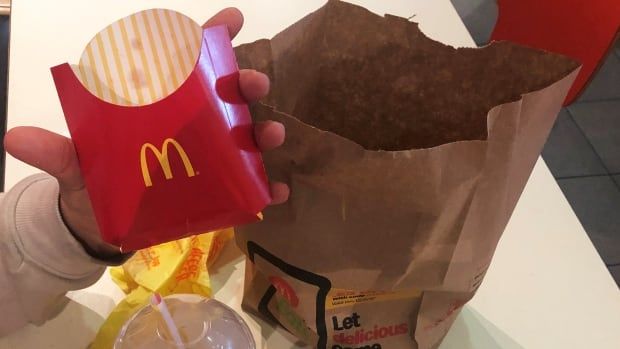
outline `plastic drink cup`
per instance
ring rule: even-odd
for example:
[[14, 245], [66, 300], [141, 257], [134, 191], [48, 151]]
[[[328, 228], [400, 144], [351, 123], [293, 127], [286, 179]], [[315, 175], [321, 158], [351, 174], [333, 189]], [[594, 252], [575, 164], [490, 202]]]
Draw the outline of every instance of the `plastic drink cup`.
[[255, 349], [255, 343], [252, 335], [247, 325], [239, 315], [229, 307], [215, 300], [188, 294], [167, 296], [163, 300], [181, 339], [182, 345], [177, 344], [174, 338], [175, 334], [170, 330], [160, 311], [150, 305], [145, 306], [130, 318], [121, 330], [113, 349], [165, 349], [169, 348], [202, 349]]

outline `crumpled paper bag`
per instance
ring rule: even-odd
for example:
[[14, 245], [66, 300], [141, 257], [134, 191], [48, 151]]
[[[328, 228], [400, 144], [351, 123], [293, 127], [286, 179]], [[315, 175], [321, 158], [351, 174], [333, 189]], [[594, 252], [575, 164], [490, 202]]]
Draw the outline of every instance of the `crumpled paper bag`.
[[252, 109], [254, 120], [275, 120], [285, 124], [287, 135], [285, 144], [263, 156], [271, 179], [289, 183], [292, 195], [286, 204], [266, 208], [264, 222], [236, 228], [236, 242], [248, 257], [243, 306], [282, 326], [308, 344], [320, 348], [404, 348], [424, 349], [437, 348], [464, 304], [471, 299], [482, 282], [500, 238], [534, 166], [565, 97], [578, 72], [579, 63], [567, 57], [506, 42], [497, 42], [482, 48], [453, 48], [426, 37], [414, 22], [394, 16], [379, 16], [357, 6], [334, 0], [273, 37], [236, 48], [239, 66], [266, 72], [272, 78], [270, 95]]
[[133, 313], [147, 304], [152, 293], [157, 292], [164, 297], [171, 294], [188, 293], [208, 297], [212, 295], [209, 277], [208, 268], [218, 256], [226, 242], [233, 238], [233, 229], [227, 229], [219, 231], [198, 235], [137, 251], [124, 265], [110, 269], [111, 276], [116, 284], [127, 294], [126, 298], [118, 304], [103, 324], [90, 347], [92, 349], [108, 349], [112, 348], [119, 332], [125, 322], [131, 317]]

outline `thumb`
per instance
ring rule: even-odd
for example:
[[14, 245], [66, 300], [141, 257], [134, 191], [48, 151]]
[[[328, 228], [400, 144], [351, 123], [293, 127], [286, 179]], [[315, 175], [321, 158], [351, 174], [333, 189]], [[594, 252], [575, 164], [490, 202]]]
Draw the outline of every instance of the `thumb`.
[[84, 185], [79, 166], [76, 152], [72, 141], [68, 138], [52, 132], [36, 127], [17, 127], [8, 131], [4, 139], [4, 146], [6, 151], [14, 157], [24, 162], [48, 173], [57, 179], [63, 191], [70, 191], [83, 189]]

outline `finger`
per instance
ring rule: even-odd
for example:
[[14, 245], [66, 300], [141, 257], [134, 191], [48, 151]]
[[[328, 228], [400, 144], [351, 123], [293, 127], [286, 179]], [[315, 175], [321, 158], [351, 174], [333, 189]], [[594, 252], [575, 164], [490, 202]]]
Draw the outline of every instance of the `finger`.
[[273, 182], [275, 183], [270, 183], [270, 187], [272, 199], [271, 205], [276, 205], [284, 203], [288, 200], [290, 194], [290, 190], [287, 184], [279, 182]]
[[260, 72], [253, 70], [244, 69], [240, 71], [239, 79], [239, 83], [243, 97], [250, 103], [256, 102], [267, 95], [269, 91], [270, 86], [270, 82], [268, 76]]
[[221, 25], [226, 25], [228, 29], [231, 39], [234, 38], [241, 29], [243, 25], [244, 19], [242, 14], [240, 10], [231, 7], [222, 10], [208, 20], [202, 27], [205, 28]]
[[278, 122], [274, 121], [267, 121], [255, 124], [254, 128], [255, 138], [258, 146], [261, 151], [268, 151], [273, 149], [283, 144], [285, 139], [285, 130], [284, 125]]
[[57, 178], [64, 190], [78, 190], [83, 188], [84, 184], [81, 175], [76, 152], [72, 142], [70, 139], [52, 132], [36, 127], [17, 127], [12, 129], [5, 135], [4, 142], [5, 150], [14, 157], [47, 173]]

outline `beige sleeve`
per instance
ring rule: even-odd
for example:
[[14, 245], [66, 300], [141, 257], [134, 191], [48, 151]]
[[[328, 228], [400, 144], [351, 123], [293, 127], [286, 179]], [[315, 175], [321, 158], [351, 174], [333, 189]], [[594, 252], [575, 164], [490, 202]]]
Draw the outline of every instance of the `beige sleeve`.
[[28, 323], [40, 324], [59, 313], [66, 301], [64, 296], [67, 291], [86, 287], [98, 280], [105, 268], [105, 264], [89, 256], [74, 238], [62, 221], [59, 209], [58, 185], [55, 179], [46, 175], [37, 175], [28, 178], [19, 183], [9, 191], [0, 195], [0, 308], [2, 312], [0, 319], [0, 335], [4, 335], [21, 327]]

